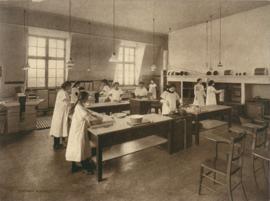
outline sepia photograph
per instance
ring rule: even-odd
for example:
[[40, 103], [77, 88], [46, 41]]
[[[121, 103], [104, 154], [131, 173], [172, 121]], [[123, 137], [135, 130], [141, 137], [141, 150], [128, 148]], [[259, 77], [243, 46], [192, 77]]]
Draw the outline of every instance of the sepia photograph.
[[270, 201], [270, 9], [270, 0], [0, 0], [0, 201]]

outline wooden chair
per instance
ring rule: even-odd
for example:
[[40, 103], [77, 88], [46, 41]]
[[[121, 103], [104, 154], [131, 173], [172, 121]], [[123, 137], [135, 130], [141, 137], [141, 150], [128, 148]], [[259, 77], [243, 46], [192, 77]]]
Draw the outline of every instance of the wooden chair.
[[[214, 184], [218, 184], [226, 186], [229, 198], [230, 201], [233, 201], [232, 193], [240, 184], [246, 201], [247, 197], [245, 189], [243, 185], [242, 178], [243, 156], [244, 149], [245, 145], [245, 141], [246, 133], [244, 132], [235, 134], [236, 137], [232, 137], [227, 141], [216, 141], [216, 153], [215, 157], [208, 159], [201, 163], [200, 173], [199, 188], [199, 194], [201, 194], [202, 185], [203, 186], [210, 190], [215, 191], [214, 189], [210, 187], [203, 183], [204, 178], [214, 182]], [[218, 145], [221, 144], [226, 144], [229, 146], [229, 150], [228, 159], [222, 159], [218, 157], [219, 155], [218, 150], [219, 152]], [[239, 180], [236, 184], [232, 185], [232, 175]], [[217, 175], [221, 176], [225, 178], [225, 182], [220, 179], [217, 179]], [[213, 173], [213, 177], [210, 176], [211, 173]], [[235, 174], [239, 174], [238, 176]]]
[[[270, 159], [270, 153], [268, 147], [268, 141], [267, 126], [264, 127], [259, 129], [257, 129], [253, 134], [252, 153], [252, 162], [254, 179], [256, 183], [256, 185], [258, 185], [257, 181], [256, 174], [259, 170], [263, 169], [265, 175], [265, 167], [264, 162], [267, 162], [269, 165]], [[259, 160], [259, 158], [262, 163], [262, 165], [258, 167], [259, 166], [255, 163]]]

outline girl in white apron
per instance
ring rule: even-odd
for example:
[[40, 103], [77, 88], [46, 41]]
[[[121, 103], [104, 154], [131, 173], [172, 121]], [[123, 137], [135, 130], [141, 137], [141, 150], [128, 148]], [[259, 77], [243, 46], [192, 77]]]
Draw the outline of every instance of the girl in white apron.
[[144, 86], [144, 82], [139, 82], [139, 86], [137, 87], [136, 88], [134, 92], [135, 93], [135, 97], [138, 98], [146, 98], [148, 94], [148, 92], [146, 88]]
[[104, 79], [103, 81], [102, 79], [102, 84], [99, 95], [99, 102], [106, 102], [108, 99], [109, 93], [111, 89], [109, 85], [109, 84], [108, 80]]
[[53, 148], [56, 149], [63, 147], [61, 143], [60, 145], [60, 138], [64, 138], [68, 136], [68, 117], [70, 109], [71, 104], [70, 101], [70, 97], [69, 95], [71, 87], [71, 83], [67, 81], [62, 84], [62, 85], [60, 90], [58, 91], [55, 104], [52, 120], [50, 131], [50, 136], [54, 136], [54, 141]]
[[172, 113], [176, 111], [178, 107], [181, 103], [181, 101], [179, 95], [175, 92], [176, 88], [174, 85], [172, 85], [168, 86], [168, 89], [161, 94], [162, 112], [163, 115], [167, 115]]
[[197, 83], [194, 87], [194, 100], [193, 105], [204, 106], [205, 104], [205, 100], [204, 100], [206, 95], [205, 92], [204, 86], [202, 84], [202, 80], [200, 77], [197, 81]]
[[110, 90], [109, 94], [109, 98], [111, 101], [112, 102], [120, 102], [122, 99], [123, 92], [119, 87], [119, 83], [117, 82], [115, 82], [112, 89]]
[[91, 121], [103, 120], [99, 117], [95, 116], [83, 106], [88, 100], [89, 94], [85, 91], [80, 92], [79, 100], [75, 107], [74, 113], [72, 118], [70, 130], [68, 140], [66, 151], [66, 160], [72, 162], [72, 166], [71, 170], [73, 174], [81, 168], [75, 163], [79, 162], [82, 164], [82, 168], [88, 172], [86, 173], [93, 173], [93, 167], [90, 162], [91, 160], [91, 149], [88, 134], [87, 128], [91, 125]]
[[155, 99], [153, 100], [157, 99], [157, 87], [156, 83], [152, 80], [151, 79], [149, 86], [149, 92], [151, 95], [152, 99]]
[[206, 101], [206, 105], [217, 105], [216, 96], [216, 94], [218, 94], [222, 92], [222, 90], [216, 90], [214, 86], [215, 84], [213, 80], [210, 80], [208, 84], [207, 91]]

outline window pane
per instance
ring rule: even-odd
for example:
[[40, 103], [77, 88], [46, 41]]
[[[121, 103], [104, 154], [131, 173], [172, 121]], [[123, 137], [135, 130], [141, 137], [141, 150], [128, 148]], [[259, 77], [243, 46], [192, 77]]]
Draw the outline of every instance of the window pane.
[[49, 51], [49, 57], [56, 57], [56, 49], [52, 48], [50, 48]]
[[56, 40], [54, 39], [49, 39], [49, 48], [56, 48]]
[[51, 87], [55, 87], [56, 85], [56, 79], [54, 78], [48, 78], [48, 86]]
[[28, 62], [31, 68], [36, 68], [36, 59], [28, 59]]
[[56, 84], [57, 86], [61, 86], [62, 82], [63, 84], [64, 79], [62, 78], [57, 78], [57, 83]]
[[64, 41], [62, 40], [57, 40], [57, 48], [60, 49], [64, 49]]
[[134, 48], [130, 48], [129, 55], [132, 56], [136, 53], [135, 52]]
[[28, 81], [28, 87], [36, 87], [36, 78], [29, 78]]
[[45, 38], [38, 38], [38, 41], [37, 46], [39, 47], [43, 47], [44, 49], [46, 45], [46, 41]]
[[36, 76], [36, 69], [30, 68], [28, 71], [28, 77], [31, 78], [35, 78]]
[[37, 56], [45, 56], [45, 48], [38, 48], [37, 51]]
[[56, 60], [49, 60], [48, 64], [48, 68], [56, 68], [57, 67], [56, 64]]
[[45, 77], [45, 70], [43, 69], [37, 69], [37, 77]]
[[57, 68], [57, 77], [64, 77], [64, 70], [63, 69], [59, 70]]
[[29, 39], [28, 43], [30, 47], [31, 46], [37, 46], [37, 38], [32, 36], [30, 36]]
[[57, 68], [59, 69], [60, 68], [64, 68], [64, 61], [62, 60], [58, 60], [57, 63]]
[[44, 68], [45, 70], [45, 60], [43, 59], [38, 59], [37, 62], [37, 68]]
[[57, 56], [55, 57], [59, 58], [63, 58], [64, 56], [64, 50], [60, 49], [57, 49]]
[[37, 87], [45, 87], [45, 78], [43, 77], [39, 78], [37, 78]]
[[48, 71], [48, 75], [51, 79], [52, 77], [55, 78], [56, 76], [56, 69], [51, 69]]
[[35, 47], [29, 47], [28, 50], [28, 55], [31, 56], [37, 56], [37, 48]]

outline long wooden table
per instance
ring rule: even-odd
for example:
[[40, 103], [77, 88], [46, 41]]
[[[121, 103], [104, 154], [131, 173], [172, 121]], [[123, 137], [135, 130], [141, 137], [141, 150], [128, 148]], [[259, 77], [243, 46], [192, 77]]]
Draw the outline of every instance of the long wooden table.
[[92, 104], [86, 107], [89, 109], [99, 113], [105, 113], [107, 114], [121, 112], [126, 110], [130, 110], [130, 102], [128, 101], [123, 101], [119, 102], [112, 102], [96, 103]]
[[94, 129], [90, 127], [88, 130], [90, 134], [91, 141], [96, 145], [96, 165], [97, 169], [96, 174], [98, 181], [102, 181], [103, 167], [102, 163], [103, 159], [103, 149], [106, 147], [115, 145], [143, 138], [148, 136], [157, 135], [166, 138], [167, 145], [167, 149], [170, 154], [172, 153], [172, 122], [173, 124], [172, 118], [156, 114], [144, 114], [144, 119], [150, 120], [150, 122], [135, 126], [130, 126], [128, 123], [130, 117], [126, 117], [121, 119], [115, 119], [115, 123], [109, 127], [103, 127]]
[[201, 111], [199, 112], [190, 112], [189, 110], [189, 113], [193, 114], [195, 122], [195, 142], [197, 146], [199, 143], [200, 122], [202, 120], [203, 120], [215, 117], [220, 116], [222, 117], [227, 116], [228, 126], [231, 127], [231, 118], [232, 108], [231, 106], [219, 105], [211, 105], [207, 106], [201, 106]]

